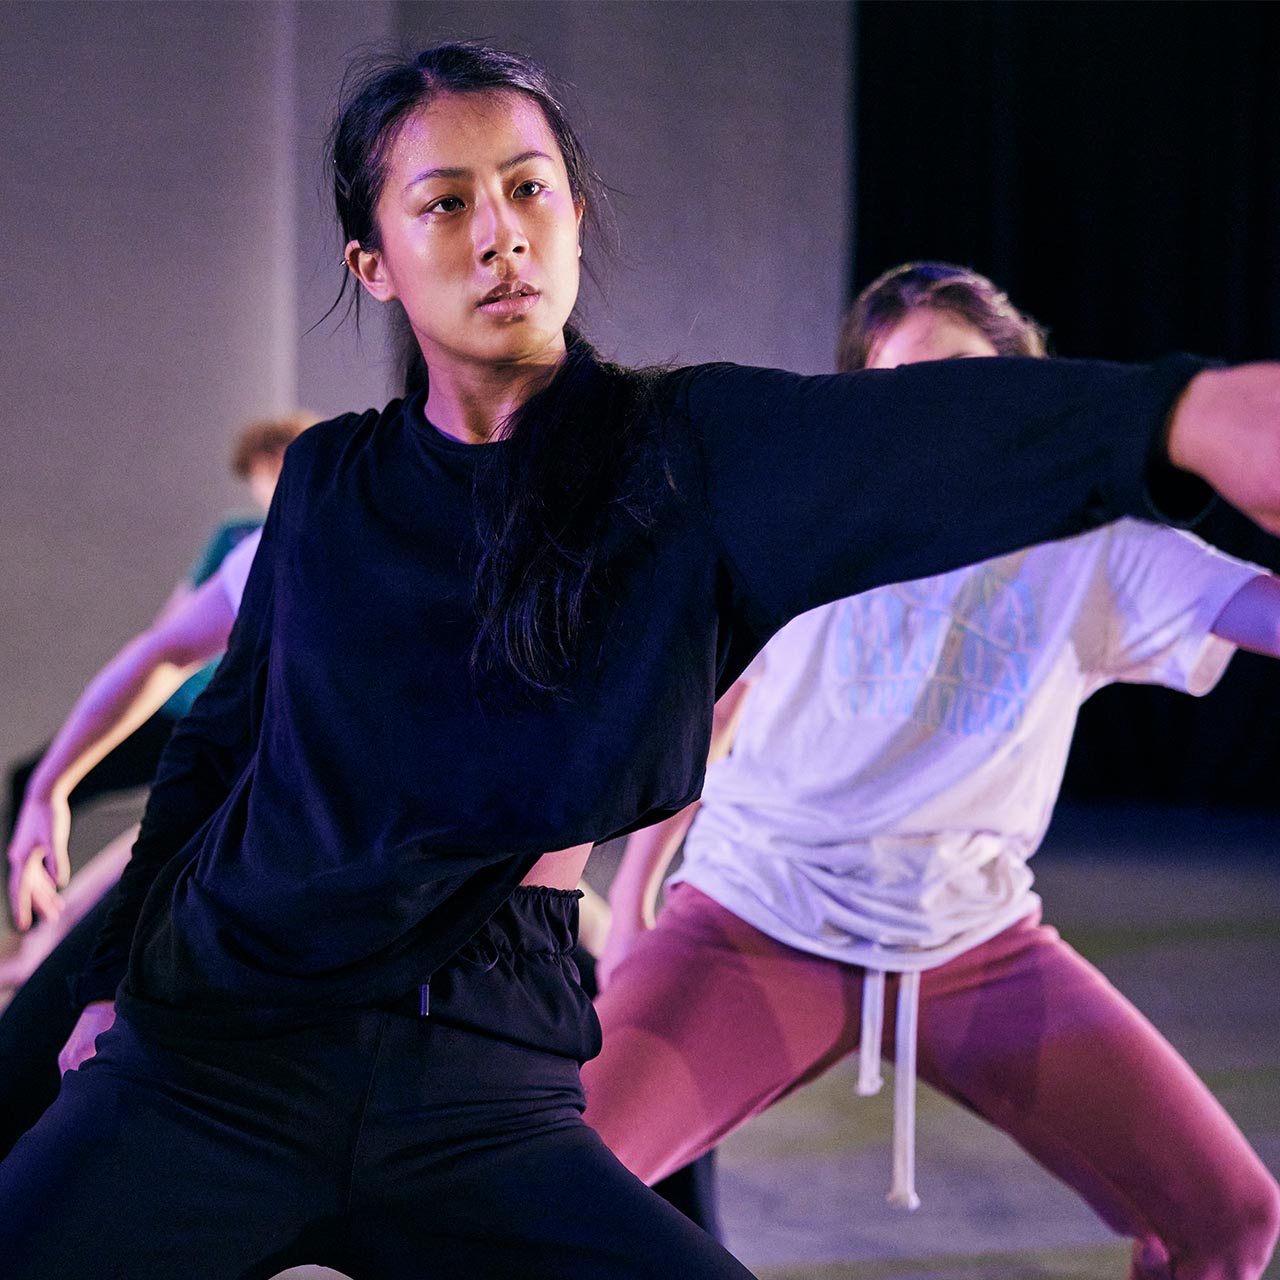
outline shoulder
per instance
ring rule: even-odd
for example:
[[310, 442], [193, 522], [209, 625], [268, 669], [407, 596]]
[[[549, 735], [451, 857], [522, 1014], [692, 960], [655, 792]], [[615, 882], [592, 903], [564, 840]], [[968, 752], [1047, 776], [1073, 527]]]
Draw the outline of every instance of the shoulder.
[[282, 477], [293, 489], [304, 488], [313, 483], [323, 483], [323, 479], [342, 467], [352, 455], [370, 447], [384, 425], [401, 420], [404, 401], [396, 398], [383, 408], [343, 414], [316, 424], [304, 431], [292, 441], [285, 453]]
[[188, 580], [192, 586], [200, 586], [211, 577], [232, 550], [247, 537], [262, 526], [262, 516], [237, 515], [225, 517], [210, 535], [190, 571]]
[[335, 457], [349, 447], [353, 441], [368, 435], [379, 422], [400, 414], [403, 402], [397, 398], [382, 409], [368, 409], [361, 413], [349, 412], [316, 424], [299, 434], [289, 445], [285, 454], [285, 466], [295, 468], [317, 465]]

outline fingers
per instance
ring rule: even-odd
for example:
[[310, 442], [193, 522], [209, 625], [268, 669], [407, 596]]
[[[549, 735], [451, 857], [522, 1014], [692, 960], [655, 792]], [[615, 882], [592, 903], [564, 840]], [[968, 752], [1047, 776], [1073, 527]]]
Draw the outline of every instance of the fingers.
[[74, 1029], [58, 1056], [58, 1066], [62, 1074], [75, 1069], [95, 1054], [97, 1037], [111, 1027], [115, 1019], [114, 1001], [105, 1001], [92, 1004], [83, 1009]]
[[7, 853], [9, 864], [9, 905], [15, 925], [21, 931], [27, 930], [32, 922], [31, 886], [31, 867], [38, 867], [41, 859], [48, 857], [55, 844], [53, 837], [55, 823], [50, 805], [34, 801], [29, 795], [20, 809]]
[[9, 879], [9, 901], [12, 918], [15, 926], [19, 931], [26, 932], [31, 926], [32, 921], [30, 896], [25, 885], [25, 864], [17, 864], [11, 863]]
[[64, 798], [51, 802], [48, 812], [48, 821], [49, 825], [47, 849], [51, 851], [54, 861], [54, 866], [48, 868], [51, 876], [59, 887], [65, 887], [69, 883], [71, 872], [68, 848], [71, 822], [71, 815], [67, 800]]
[[56, 888], [66, 886], [70, 878], [70, 864], [65, 844], [51, 839], [45, 850], [43, 858], [43, 866], [49, 882]]
[[41, 860], [33, 853], [23, 866], [12, 866], [10, 877], [10, 905], [15, 927], [21, 932], [26, 932], [33, 926], [35, 914], [46, 920], [57, 920], [66, 906], [58, 893], [56, 884], [48, 874]]
[[44, 865], [34, 861], [29, 864], [27, 880], [29, 911], [47, 921], [55, 921], [62, 913], [66, 905], [58, 892], [57, 884], [47, 875]]

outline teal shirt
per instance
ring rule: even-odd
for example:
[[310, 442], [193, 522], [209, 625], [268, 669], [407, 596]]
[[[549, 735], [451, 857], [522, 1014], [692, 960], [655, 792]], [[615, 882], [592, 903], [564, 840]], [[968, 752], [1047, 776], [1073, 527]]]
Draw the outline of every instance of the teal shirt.
[[[227, 556], [240, 542], [261, 527], [263, 518], [253, 515], [231, 516], [224, 518], [210, 536], [187, 576], [187, 582], [194, 589], [200, 586], [215, 574]], [[220, 660], [220, 655], [185, 681], [159, 709], [159, 713], [176, 721], [189, 711], [195, 700], [211, 680]]]

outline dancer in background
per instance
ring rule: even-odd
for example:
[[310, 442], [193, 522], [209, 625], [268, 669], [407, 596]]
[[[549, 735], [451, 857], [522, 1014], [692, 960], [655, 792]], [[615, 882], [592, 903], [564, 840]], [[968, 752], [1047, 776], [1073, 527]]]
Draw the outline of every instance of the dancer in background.
[[[708, 1149], [742, 1122], [860, 1048], [859, 1092], [878, 1090], [881, 1049], [897, 1060], [892, 1201], [914, 1209], [914, 1075], [988, 1119], [1081, 1194], [1114, 1230], [1135, 1238], [1133, 1277], [1232, 1280], [1262, 1275], [1280, 1230], [1280, 1189], [1233, 1122], [1177, 1053], [1101, 974], [1044, 925], [1027, 863], [1048, 828], [1080, 703], [1110, 681], [1157, 683], [1201, 695], [1212, 689], [1237, 646], [1280, 657], [1280, 580], [1180, 532], [1127, 519], [1076, 537], [824, 605], [785, 626], [726, 700], [746, 694], [731, 755], [710, 771], [700, 806], [633, 836], [611, 891], [614, 924], [601, 966], [603, 1053], [585, 1068], [589, 1120], [631, 1169], [650, 1181]], [[915, 263], [888, 272], [859, 295], [840, 336], [840, 369], [889, 368], [918, 361], [1044, 354], [1042, 331], [983, 276], [945, 263]], [[686, 830], [685, 859], [655, 926], [651, 908], [661, 876]]]
[[9, 909], [21, 932], [14, 947], [0, 959], [0, 987], [18, 991], [0, 1015], [0, 1159], [45, 1110], [59, 1090], [58, 1055], [75, 1025], [79, 1009], [70, 1002], [66, 983], [85, 967], [110, 906], [108, 894], [127, 862], [137, 827], [123, 833], [92, 858], [59, 894], [69, 872], [68, 845], [71, 817], [77, 805], [112, 789], [143, 785], [151, 780], [163, 741], [209, 680], [224, 649], [287, 446], [315, 418], [297, 414], [255, 421], [236, 435], [231, 458], [232, 473], [246, 482], [259, 515], [226, 518], [211, 537], [187, 581], [178, 585], [152, 625], [122, 648], [90, 682], [29, 775], [8, 848]]
[[580, 873], [593, 843], [668, 817], [699, 793], [715, 700], [787, 618], [852, 591], [945, 569], [1158, 504], [1199, 507], [1205, 479], [1268, 524], [1280, 523], [1280, 366], [1211, 370], [1183, 357], [1143, 367], [1040, 361], [974, 361], [831, 379], [718, 365], [644, 373], [604, 364], [568, 323], [577, 295], [580, 233], [601, 189], [543, 74], [524, 58], [457, 44], [379, 64], [355, 83], [335, 129], [332, 171], [350, 271], [371, 298], [404, 306], [425, 358], [426, 392], [311, 429], [291, 447], [224, 662], [167, 749], [111, 922], [82, 986], [90, 1031], [114, 996], [118, 1017], [42, 1119], [0, 1166], [0, 1252], [14, 1277], [56, 1276], [108, 1263], [119, 1276], [258, 1277], [303, 1260], [387, 1279], [431, 1274], [547, 1278], [743, 1276], [744, 1269], [625, 1170], [581, 1119], [580, 1063], [598, 1051], [598, 1023], [569, 963]]
[[[15, 924], [22, 931], [31, 926], [33, 915], [55, 918], [62, 905], [55, 890], [69, 876], [66, 848], [72, 809], [102, 795], [148, 785], [173, 727], [211, 679], [215, 663], [188, 672], [185, 682], [172, 682], [159, 667], [148, 675], [166, 684], [169, 696], [157, 707], [155, 698], [140, 697], [137, 708], [114, 714], [122, 696], [120, 679], [130, 679], [152, 638], [210, 577], [238, 543], [260, 528], [277, 480], [286, 447], [313, 418], [295, 415], [256, 422], [238, 433], [233, 446], [231, 471], [248, 486], [256, 511], [251, 515], [228, 517], [214, 531], [187, 578], [176, 586], [149, 629], [130, 643], [91, 683], [52, 742], [33, 758], [14, 766], [10, 774], [9, 842], [11, 867], [17, 862], [28, 883], [20, 890], [10, 885]], [[38, 845], [42, 858], [29, 861], [25, 855]], [[108, 733], [98, 733], [97, 726], [109, 718], [112, 723]], [[145, 692], [140, 684], [128, 694]]]
[[[107, 845], [72, 880], [59, 914], [50, 913], [24, 936], [18, 949], [0, 964], [0, 985], [18, 989], [16, 995], [0, 1015], [0, 1159], [39, 1118], [57, 1095], [60, 1078], [58, 1058], [75, 1025], [80, 1010], [71, 1002], [68, 984], [88, 963], [111, 906], [110, 892], [126, 865], [137, 830], [135, 826]], [[182, 683], [188, 672], [216, 657], [226, 646], [260, 536], [255, 529], [226, 556], [212, 578], [166, 611], [156, 623], [122, 650], [93, 682], [56, 737], [54, 749], [68, 763], [91, 755], [120, 731], [121, 724], [145, 718]], [[33, 882], [54, 891], [45, 847], [35, 838], [15, 839], [9, 847], [11, 906], [15, 918], [31, 917], [32, 903], [28, 887]], [[65, 860], [65, 822], [54, 838], [64, 841], [55, 852]], [[54, 792], [70, 790], [63, 779], [55, 779]], [[19, 827], [28, 832], [40, 829], [35, 823]]]

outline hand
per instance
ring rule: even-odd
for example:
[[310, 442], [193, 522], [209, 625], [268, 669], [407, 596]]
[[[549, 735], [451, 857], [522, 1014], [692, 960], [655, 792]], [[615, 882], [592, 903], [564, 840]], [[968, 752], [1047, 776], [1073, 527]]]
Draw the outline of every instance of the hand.
[[603, 991], [608, 986], [617, 970], [631, 952], [639, 938], [652, 927], [633, 913], [615, 910], [606, 942], [597, 960], [596, 971], [598, 990]]
[[70, 811], [66, 800], [61, 798], [42, 798], [29, 793], [20, 810], [8, 851], [9, 875], [9, 903], [15, 927], [24, 932], [32, 926], [33, 912], [48, 920], [54, 920], [62, 912], [62, 902], [56, 890], [69, 881], [70, 869], [67, 847], [70, 823]]
[[58, 1064], [62, 1074], [75, 1069], [95, 1054], [97, 1037], [112, 1026], [115, 1019], [114, 1001], [99, 1001], [90, 1004], [84, 1008], [68, 1040], [58, 1056]]
[[1201, 476], [1225, 499], [1271, 534], [1280, 534], [1280, 362], [1247, 364], [1230, 369], [1201, 371], [1186, 386], [1172, 413], [1166, 442], [1169, 459], [1176, 466]]

